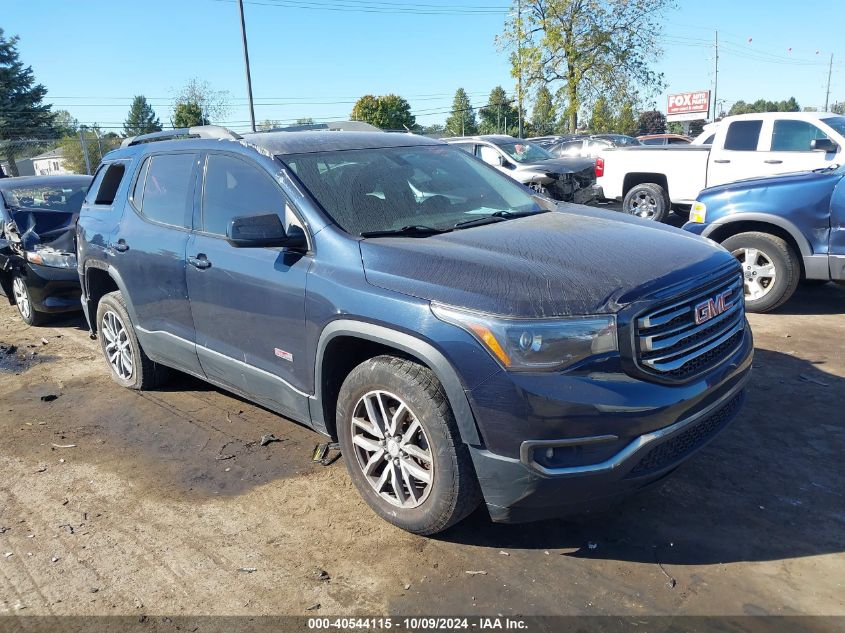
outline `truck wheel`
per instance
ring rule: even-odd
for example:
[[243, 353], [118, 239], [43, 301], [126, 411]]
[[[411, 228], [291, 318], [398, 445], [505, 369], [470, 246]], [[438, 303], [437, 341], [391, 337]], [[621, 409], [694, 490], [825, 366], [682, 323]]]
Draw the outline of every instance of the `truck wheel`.
[[346, 378], [340, 390], [337, 406], [337, 431], [341, 448], [351, 479], [361, 495], [374, 511], [387, 521], [405, 530], [422, 535], [430, 535], [445, 530], [471, 513], [480, 502], [480, 493], [467, 447], [461, 442], [454, 417], [442, 387], [433, 373], [427, 368], [411, 361], [391, 356], [378, 356], [358, 365]]
[[642, 183], [631, 188], [623, 199], [623, 211], [628, 214], [659, 222], [664, 222], [670, 213], [670, 203], [668, 192], [660, 185], [653, 183]]
[[787, 301], [795, 291], [801, 278], [801, 268], [797, 255], [786, 241], [771, 234], [759, 232], [747, 232], [732, 236], [722, 242], [722, 246], [731, 252], [740, 262], [743, 270], [746, 308], [749, 312], [767, 312], [775, 309]]
[[12, 290], [15, 304], [22, 319], [25, 323], [31, 326], [37, 326], [42, 324], [47, 319], [47, 315], [35, 310], [25, 279], [18, 275], [13, 278], [12, 285]]
[[119, 290], [103, 295], [98, 305], [96, 320], [101, 348], [113, 379], [120, 385], [131, 389], [142, 390], [152, 389], [163, 381], [166, 374], [166, 368], [150, 360], [140, 346], [123, 297]]

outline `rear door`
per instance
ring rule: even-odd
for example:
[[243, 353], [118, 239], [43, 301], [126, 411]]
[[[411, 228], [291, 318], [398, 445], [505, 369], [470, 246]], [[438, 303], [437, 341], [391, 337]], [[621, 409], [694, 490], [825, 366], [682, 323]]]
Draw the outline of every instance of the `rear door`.
[[764, 146], [769, 147], [762, 134], [763, 118], [735, 120], [717, 132], [715, 143], [710, 153], [710, 160], [707, 173], [706, 186], [712, 186], [763, 175], [774, 172], [767, 170], [762, 151]]
[[136, 320], [135, 326], [142, 345], [151, 358], [190, 373], [201, 374], [194, 343], [194, 326], [188, 301], [185, 268], [186, 247], [192, 223], [194, 193], [197, 179], [199, 155], [194, 152], [176, 152], [151, 155], [144, 159], [135, 175], [129, 197], [129, 206], [107, 248], [108, 256], [125, 284]]
[[206, 155], [201, 202], [195, 221], [197, 225], [188, 245], [187, 287], [196, 334], [197, 351], [203, 370], [209, 379], [226, 385], [270, 407], [299, 419], [307, 418], [307, 393], [311, 388], [305, 344], [305, 295], [306, 275], [312, 261], [311, 254], [296, 253], [277, 248], [240, 248], [230, 245], [225, 238], [228, 225], [234, 217], [278, 213], [288, 229], [293, 223], [303, 227], [293, 206], [274, 179], [259, 165], [238, 155], [222, 152], [211, 152]]
[[767, 126], [770, 131], [770, 146], [762, 154], [765, 169], [767, 174], [783, 173], [810, 170], [834, 164], [837, 153], [811, 149], [812, 140], [823, 139], [829, 139], [828, 135], [812, 122], [792, 119], [775, 119], [768, 122]]

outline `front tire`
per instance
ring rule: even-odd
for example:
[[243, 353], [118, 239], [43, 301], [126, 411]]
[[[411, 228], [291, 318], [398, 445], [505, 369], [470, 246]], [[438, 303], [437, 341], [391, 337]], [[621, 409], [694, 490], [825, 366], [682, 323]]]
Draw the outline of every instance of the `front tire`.
[[101, 348], [113, 379], [122, 386], [137, 390], [146, 390], [154, 388], [162, 382], [166, 375], [166, 369], [149, 358], [140, 346], [123, 297], [119, 290], [103, 295], [98, 305], [96, 320]]
[[786, 241], [771, 234], [759, 232], [747, 232], [732, 236], [722, 242], [722, 246], [732, 253], [742, 264], [743, 272], [746, 309], [750, 312], [768, 312], [777, 308], [787, 301], [795, 291], [801, 279], [801, 268], [798, 256]]
[[28, 287], [24, 278], [17, 274], [12, 281], [12, 291], [15, 303], [22, 320], [27, 324], [31, 326], [38, 326], [44, 323], [47, 319], [47, 315], [37, 311], [34, 307]]
[[430, 535], [445, 530], [470, 514], [480, 502], [480, 493], [467, 447], [461, 442], [454, 417], [442, 387], [431, 370], [411, 361], [391, 356], [379, 356], [366, 361], [351, 371], [340, 388], [337, 410], [337, 431], [342, 452], [351, 478], [358, 491], [371, 508], [385, 520], [412, 533]]
[[668, 193], [662, 186], [654, 183], [641, 183], [631, 188], [624, 197], [622, 208], [625, 213], [657, 222], [665, 222], [670, 212], [670, 201]]

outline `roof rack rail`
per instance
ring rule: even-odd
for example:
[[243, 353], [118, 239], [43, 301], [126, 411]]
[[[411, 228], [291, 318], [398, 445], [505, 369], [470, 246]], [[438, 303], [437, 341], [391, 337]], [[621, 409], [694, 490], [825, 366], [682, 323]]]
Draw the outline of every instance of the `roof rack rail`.
[[240, 140], [241, 136], [224, 127], [212, 125], [205, 125], [186, 128], [181, 128], [150, 133], [127, 138], [121, 143], [121, 147], [127, 147], [145, 143], [183, 138], [222, 139]]

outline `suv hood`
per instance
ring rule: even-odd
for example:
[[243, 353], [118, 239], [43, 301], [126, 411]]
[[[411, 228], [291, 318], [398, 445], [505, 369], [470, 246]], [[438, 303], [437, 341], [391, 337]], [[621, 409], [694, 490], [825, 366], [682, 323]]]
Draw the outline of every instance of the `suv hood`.
[[673, 228], [581, 206], [579, 211], [555, 211], [423, 238], [393, 237], [363, 239], [360, 246], [366, 278], [370, 284], [418, 298], [492, 314], [531, 318], [618, 312], [623, 306], [671, 286], [720, 269], [734, 258], [715, 243]]

